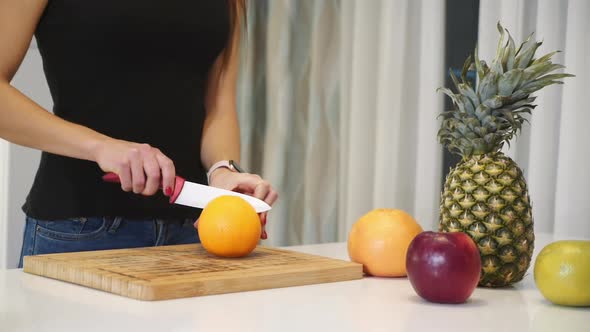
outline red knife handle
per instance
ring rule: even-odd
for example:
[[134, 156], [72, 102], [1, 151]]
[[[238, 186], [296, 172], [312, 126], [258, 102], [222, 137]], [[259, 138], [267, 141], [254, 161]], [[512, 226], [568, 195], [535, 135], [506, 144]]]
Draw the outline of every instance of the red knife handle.
[[[180, 194], [184, 185], [185, 181], [185, 179], [179, 176], [175, 176], [175, 183], [174, 190], [171, 196], [170, 197], [170, 203], [174, 203]], [[120, 179], [118, 175], [114, 173], [111, 172], [106, 174], [102, 177], [103, 181], [111, 183], [120, 183]], [[162, 184], [160, 184], [159, 186], [160, 190], [162, 188]]]

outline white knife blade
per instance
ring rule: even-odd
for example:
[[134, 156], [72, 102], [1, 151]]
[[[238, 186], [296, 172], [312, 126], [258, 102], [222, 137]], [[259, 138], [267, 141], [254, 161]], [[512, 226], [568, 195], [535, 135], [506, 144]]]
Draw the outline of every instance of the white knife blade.
[[226, 195], [241, 197], [252, 206], [253, 206], [257, 213], [269, 211], [271, 208], [267, 203], [254, 197], [239, 193], [219, 188], [186, 181], [185, 180], [179, 195], [173, 203], [188, 206], [200, 208], [204, 208], [209, 202], [218, 197]]
[[[241, 197], [253, 207], [257, 213], [261, 213], [271, 210], [271, 207], [265, 202], [257, 198], [247, 195], [228, 190], [223, 189], [191, 182], [186, 180], [180, 176], [176, 176], [174, 193], [170, 196], [170, 203], [204, 209], [210, 201], [218, 197], [226, 195]], [[116, 183], [120, 182], [118, 175], [114, 173], [108, 173], [103, 176], [103, 180], [107, 182]]]

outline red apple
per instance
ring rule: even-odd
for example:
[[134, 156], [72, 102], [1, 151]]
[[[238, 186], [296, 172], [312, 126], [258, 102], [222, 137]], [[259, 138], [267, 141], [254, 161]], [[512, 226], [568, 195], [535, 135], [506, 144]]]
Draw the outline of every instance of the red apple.
[[464, 303], [471, 295], [479, 282], [481, 271], [481, 262], [480, 253], [475, 243], [467, 234], [460, 232], [436, 232], [426, 231], [416, 236], [410, 244], [407, 252], [406, 261], [407, 275], [416, 293], [423, 298], [431, 302], [442, 303]]

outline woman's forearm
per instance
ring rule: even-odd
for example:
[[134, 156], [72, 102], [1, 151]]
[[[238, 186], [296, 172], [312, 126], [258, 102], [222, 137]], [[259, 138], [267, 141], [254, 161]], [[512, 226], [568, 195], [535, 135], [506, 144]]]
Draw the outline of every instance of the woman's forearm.
[[230, 160], [240, 161], [240, 136], [237, 115], [235, 107], [231, 101], [227, 101], [227, 105], [218, 104], [216, 109], [209, 111], [205, 120], [202, 138], [201, 151], [201, 160], [205, 168], [208, 169], [216, 162], [220, 160]]
[[15, 88], [5, 81], [0, 81], [0, 138], [4, 139], [13, 143], [65, 156], [81, 159], [95, 161], [94, 152], [99, 144], [109, 139], [108, 137], [90, 129], [64, 120], [46, 111]]

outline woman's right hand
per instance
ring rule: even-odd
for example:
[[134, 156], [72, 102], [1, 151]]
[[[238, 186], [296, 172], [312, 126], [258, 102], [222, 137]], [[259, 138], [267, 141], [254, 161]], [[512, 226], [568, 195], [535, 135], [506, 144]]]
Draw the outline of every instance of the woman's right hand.
[[94, 159], [103, 171], [116, 173], [119, 177], [122, 189], [127, 192], [132, 191], [137, 194], [141, 194], [147, 196], [155, 194], [161, 184], [165, 195], [170, 196], [174, 190], [175, 178], [176, 174], [174, 165], [172, 161], [158, 149], [146, 144], [133, 143], [126, 141], [114, 139], [108, 139], [97, 145], [94, 154]]

